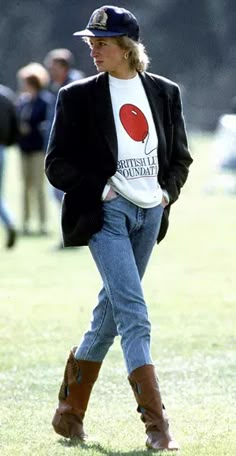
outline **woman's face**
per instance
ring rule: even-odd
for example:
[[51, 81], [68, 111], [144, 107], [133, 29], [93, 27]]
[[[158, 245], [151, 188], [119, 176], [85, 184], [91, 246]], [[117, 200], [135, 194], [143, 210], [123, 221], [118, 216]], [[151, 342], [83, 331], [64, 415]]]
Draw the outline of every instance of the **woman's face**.
[[129, 65], [129, 60], [124, 57], [126, 51], [119, 46], [114, 38], [89, 38], [89, 45], [91, 50], [90, 54], [98, 71], [101, 72], [108, 72], [112, 76], [123, 79], [127, 79], [134, 76], [134, 74], [137, 72], [132, 70]]

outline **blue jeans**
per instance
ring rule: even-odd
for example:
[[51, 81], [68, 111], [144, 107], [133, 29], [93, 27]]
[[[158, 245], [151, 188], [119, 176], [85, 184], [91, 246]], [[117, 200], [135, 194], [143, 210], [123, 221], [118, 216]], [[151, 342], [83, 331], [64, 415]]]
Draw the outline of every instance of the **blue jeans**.
[[121, 344], [128, 373], [145, 364], [153, 364], [150, 352], [150, 337], [151, 327], [148, 316], [147, 306], [144, 299], [141, 281], [158, 235], [163, 209], [161, 205], [148, 209], [140, 208], [120, 196], [110, 201], [104, 202], [104, 225], [101, 231], [93, 235], [89, 243], [89, 247], [103, 281], [103, 287], [99, 294], [98, 303], [93, 312], [90, 330], [86, 332], [81, 343], [76, 352], [75, 358], [102, 362], [117, 335], [121, 336]]
[[5, 203], [3, 196], [3, 181], [5, 165], [5, 148], [4, 146], [0, 144], [0, 219], [4, 225], [8, 228], [13, 228], [14, 224], [13, 219]]

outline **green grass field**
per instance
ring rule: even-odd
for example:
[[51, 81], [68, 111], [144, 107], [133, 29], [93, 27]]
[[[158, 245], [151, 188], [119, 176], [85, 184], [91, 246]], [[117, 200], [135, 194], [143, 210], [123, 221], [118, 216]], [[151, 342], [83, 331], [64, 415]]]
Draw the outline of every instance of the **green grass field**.
[[[221, 191], [210, 195], [203, 190], [211, 175], [209, 155], [211, 143], [210, 138], [198, 136], [191, 139], [192, 151], [195, 160], [181, 198], [172, 208], [170, 228], [167, 238], [154, 251], [144, 282], [145, 293], [152, 323], [152, 351], [160, 381], [162, 394], [176, 438], [180, 442], [182, 456], [234, 456], [236, 452], [235, 417], [235, 361], [236, 241], [235, 237], [236, 217], [236, 196], [224, 195]], [[45, 238], [20, 238], [15, 249], [11, 251], [0, 249], [0, 456], [72, 456], [76, 455], [93, 456], [121, 455], [136, 456], [146, 455], [144, 429], [136, 410], [136, 405], [129, 386], [118, 338], [108, 355], [92, 395], [86, 418], [86, 430], [92, 438], [86, 447], [75, 445], [55, 434], [51, 426], [51, 420], [57, 401], [57, 395], [69, 349], [79, 341], [88, 324], [100, 284], [100, 280], [87, 248], [52, 251], [58, 237], [56, 208], [50, 203], [52, 236]], [[19, 194], [17, 153], [9, 150], [6, 191], [12, 207], [19, 218]], [[4, 241], [2, 231], [0, 241], [2, 246]]]

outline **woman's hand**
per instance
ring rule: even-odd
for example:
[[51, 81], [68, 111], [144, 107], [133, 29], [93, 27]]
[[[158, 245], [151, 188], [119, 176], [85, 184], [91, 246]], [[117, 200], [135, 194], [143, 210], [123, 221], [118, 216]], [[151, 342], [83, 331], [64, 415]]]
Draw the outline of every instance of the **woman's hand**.
[[169, 203], [169, 197], [167, 191], [164, 190], [163, 192], [161, 204], [164, 209]]
[[112, 189], [112, 188], [111, 186], [104, 200], [105, 201], [109, 201], [116, 198], [118, 196], [116, 192]]

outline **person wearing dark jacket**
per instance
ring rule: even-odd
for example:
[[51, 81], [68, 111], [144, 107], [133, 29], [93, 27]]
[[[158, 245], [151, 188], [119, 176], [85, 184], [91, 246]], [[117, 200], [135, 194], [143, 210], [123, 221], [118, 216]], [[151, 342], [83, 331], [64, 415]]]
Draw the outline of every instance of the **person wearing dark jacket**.
[[89, 329], [84, 335], [82, 342], [71, 350], [66, 366], [64, 378], [59, 394], [59, 404], [52, 423], [56, 432], [68, 438], [77, 437], [82, 440], [86, 438], [83, 422], [91, 391], [99, 373], [103, 361], [116, 336], [119, 335], [129, 379], [147, 435], [146, 447], [156, 450], [178, 450], [178, 445], [170, 431], [167, 415], [162, 400], [150, 350], [150, 338], [151, 326], [141, 284], [151, 253], [156, 241], [160, 242], [167, 232], [169, 209], [177, 199], [186, 180], [192, 159], [188, 148], [179, 87], [173, 82], [163, 77], [147, 72], [148, 56], [139, 39], [139, 27], [136, 17], [128, 10], [114, 6], [103, 6], [93, 12], [86, 29], [75, 33], [86, 41], [99, 74], [71, 84], [60, 89], [56, 111], [45, 162], [46, 174], [52, 184], [65, 192], [62, 211], [62, 227], [65, 246], [88, 245], [102, 278], [103, 284]]
[[45, 151], [44, 136], [44, 130], [46, 127], [46, 121], [47, 107], [49, 103], [50, 95], [45, 89], [48, 83], [49, 79], [47, 71], [41, 64], [35, 63], [30, 63], [19, 70], [17, 74], [20, 91], [20, 95], [18, 99], [17, 105], [19, 121], [19, 132], [18, 143], [21, 153], [23, 189], [23, 234], [28, 235], [31, 231], [30, 225], [33, 209], [33, 203], [36, 202], [36, 207], [39, 225], [38, 233], [41, 235], [47, 234], [46, 194], [44, 168]]
[[[69, 49], [65, 48], [56, 48], [58, 49], [53, 49], [47, 53], [44, 60], [44, 64], [49, 73], [50, 77], [50, 82], [48, 88], [51, 95], [50, 102], [47, 109], [47, 119], [45, 133], [45, 147], [47, 148], [50, 133], [53, 121], [57, 96], [60, 89], [61, 88], [69, 83], [82, 78], [84, 76], [82, 72], [74, 68], [73, 69], [74, 58], [73, 54]], [[53, 191], [53, 195], [61, 211], [61, 206], [64, 192], [58, 189], [59, 188], [52, 187]], [[56, 248], [61, 250], [63, 247], [63, 243], [61, 238]]]
[[16, 112], [15, 99], [15, 94], [11, 89], [4, 85], [0, 85], [0, 219], [5, 229], [7, 234], [6, 245], [7, 248], [11, 248], [15, 245], [16, 239], [16, 232], [15, 223], [11, 214], [5, 202], [3, 195], [3, 183], [5, 164], [5, 160], [6, 148], [16, 143], [18, 131], [17, 116]]

